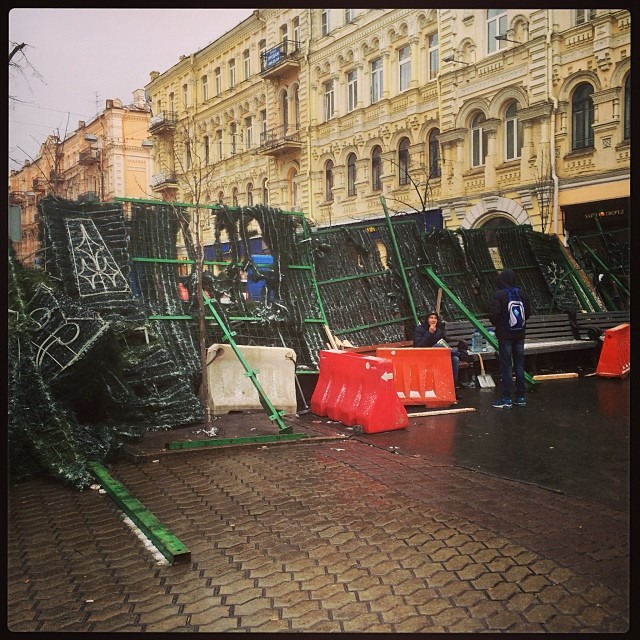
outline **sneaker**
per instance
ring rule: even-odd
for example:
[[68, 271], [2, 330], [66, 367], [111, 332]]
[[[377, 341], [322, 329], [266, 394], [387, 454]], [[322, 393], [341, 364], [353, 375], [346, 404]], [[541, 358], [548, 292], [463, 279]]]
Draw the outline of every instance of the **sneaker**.
[[495, 408], [511, 408], [512, 406], [512, 400], [509, 398], [502, 398], [495, 402], [491, 405]]
[[524, 396], [518, 396], [515, 401], [515, 404], [519, 406], [526, 406], [526, 397]]

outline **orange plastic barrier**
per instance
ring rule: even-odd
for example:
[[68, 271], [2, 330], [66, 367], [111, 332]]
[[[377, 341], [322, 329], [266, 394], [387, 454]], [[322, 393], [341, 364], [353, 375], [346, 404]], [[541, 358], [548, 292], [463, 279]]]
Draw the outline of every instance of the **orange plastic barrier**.
[[375, 433], [406, 428], [408, 424], [408, 416], [403, 404], [399, 400], [393, 382], [393, 368], [390, 361], [372, 356], [362, 356], [356, 353], [338, 350], [321, 350], [320, 355], [318, 380], [309, 406], [313, 414], [327, 416], [348, 426], [360, 425], [364, 433]]
[[406, 405], [423, 405], [429, 408], [436, 408], [449, 407], [455, 403], [456, 399], [451, 357], [451, 352], [448, 348], [433, 347], [431, 348], [406, 348], [400, 349], [378, 348], [375, 354], [379, 357], [390, 359], [393, 365], [394, 377], [397, 393], [402, 403]]
[[625, 323], [605, 331], [604, 336], [604, 340], [596, 371], [596, 375], [604, 377], [626, 377], [630, 371], [630, 323]]

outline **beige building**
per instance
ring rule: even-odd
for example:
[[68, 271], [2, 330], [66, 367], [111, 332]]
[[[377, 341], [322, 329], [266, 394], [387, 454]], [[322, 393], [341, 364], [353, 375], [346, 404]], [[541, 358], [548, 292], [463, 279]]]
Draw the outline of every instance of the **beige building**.
[[21, 240], [13, 243], [19, 260], [27, 266], [39, 265], [38, 214], [38, 203], [44, 197], [51, 194], [72, 200], [91, 202], [108, 202], [117, 197], [152, 198], [150, 143], [147, 139], [150, 113], [142, 90], [136, 90], [133, 104], [124, 105], [120, 99], [107, 100], [105, 110], [89, 123], [80, 121], [76, 129], [62, 140], [52, 134], [41, 146], [38, 156], [31, 161], [26, 161], [21, 169], [12, 171], [9, 177], [9, 204], [20, 205], [21, 225]]
[[[379, 196], [384, 196], [390, 209], [401, 212], [436, 210], [446, 228], [479, 227], [491, 224], [531, 224], [535, 230], [566, 235], [582, 218], [599, 214], [603, 223], [628, 224], [630, 184], [630, 12], [616, 9], [268, 9], [261, 9], [204, 49], [184, 57], [164, 73], [153, 72], [146, 88], [153, 110], [150, 132], [155, 144], [153, 186], [155, 197], [178, 201], [240, 205], [263, 202], [287, 210], [302, 210], [311, 221], [320, 226], [364, 220], [383, 215]], [[200, 175], [197, 190], [184, 177]]]

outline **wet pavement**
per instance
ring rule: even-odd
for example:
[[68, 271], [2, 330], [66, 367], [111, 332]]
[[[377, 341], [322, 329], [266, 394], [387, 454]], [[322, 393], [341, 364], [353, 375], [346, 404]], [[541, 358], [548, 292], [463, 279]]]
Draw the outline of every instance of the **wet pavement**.
[[[475, 411], [411, 418], [407, 429], [385, 433], [355, 435], [352, 429], [306, 412], [287, 420], [298, 433], [308, 433], [307, 441], [168, 451], [166, 441], [203, 439], [201, 426], [147, 435], [142, 442], [129, 444], [108, 470], [191, 550], [189, 562], [170, 565], [157, 559], [128, 526], [114, 501], [95, 490], [76, 492], [44, 478], [10, 488], [8, 500], [7, 611], [9, 631], [214, 632], [466, 632], [619, 633], [629, 631], [629, 492], [630, 380], [581, 377], [577, 379], [546, 381], [528, 396], [528, 407], [497, 411], [490, 406], [498, 393], [489, 389], [461, 389], [457, 407]], [[276, 432], [263, 413], [237, 414], [215, 420], [223, 437], [244, 437]]]

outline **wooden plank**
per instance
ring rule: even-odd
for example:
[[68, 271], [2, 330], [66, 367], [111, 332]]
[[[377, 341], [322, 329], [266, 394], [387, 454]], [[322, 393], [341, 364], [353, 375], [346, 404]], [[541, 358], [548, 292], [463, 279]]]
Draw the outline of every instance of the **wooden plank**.
[[560, 379], [575, 378], [579, 377], [579, 374], [575, 372], [569, 373], [544, 374], [534, 375], [533, 379], [538, 381]]
[[459, 408], [457, 409], [439, 410], [420, 412], [412, 413], [408, 413], [408, 418], [419, 417], [426, 417], [430, 416], [447, 414], [469, 412], [473, 412], [477, 410], [474, 408]]

